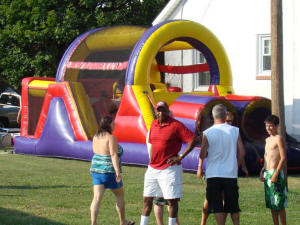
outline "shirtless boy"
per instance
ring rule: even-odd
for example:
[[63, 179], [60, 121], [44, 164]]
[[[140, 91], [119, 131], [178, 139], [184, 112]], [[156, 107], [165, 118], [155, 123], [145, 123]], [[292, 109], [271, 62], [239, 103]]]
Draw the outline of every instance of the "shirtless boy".
[[285, 180], [285, 175], [283, 171], [284, 166], [286, 162], [286, 151], [283, 138], [278, 134], [279, 117], [272, 115], [265, 118], [265, 126], [269, 136], [266, 140], [265, 149], [265, 163], [260, 173], [260, 180], [264, 182], [266, 207], [270, 208], [274, 225], [279, 225], [279, 217], [282, 225], [286, 225], [286, 214], [285, 209], [287, 206], [287, 194]]

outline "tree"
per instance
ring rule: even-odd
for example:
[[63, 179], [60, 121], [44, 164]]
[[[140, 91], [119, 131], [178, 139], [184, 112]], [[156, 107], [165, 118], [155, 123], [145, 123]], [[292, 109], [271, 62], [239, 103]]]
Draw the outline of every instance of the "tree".
[[25, 77], [32, 76], [44, 77], [55, 76], [56, 71], [59, 62], [66, 49], [73, 40], [82, 33], [97, 27], [126, 24], [150, 26], [152, 21], [155, 17], [169, 0], [126, 0], [103, 1], [91, 0], [1, 0], [0, 5], [0, 78], [5, 80], [16, 89], [20, 88], [21, 79]]

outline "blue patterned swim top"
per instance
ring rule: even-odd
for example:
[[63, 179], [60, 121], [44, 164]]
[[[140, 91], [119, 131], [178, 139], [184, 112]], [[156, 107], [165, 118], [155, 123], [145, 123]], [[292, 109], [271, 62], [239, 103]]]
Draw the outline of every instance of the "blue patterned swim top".
[[[107, 155], [108, 156], [103, 156], [98, 154], [94, 154], [93, 159], [92, 157], [90, 172], [101, 173], [115, 173], [115, 172], [112, 161], [111, 156]], [[123, 149], [119, 144], [118, 146], [118, 153], [120, 169], [121, 172], [121, 161], [120, 159], [123, 153]]]

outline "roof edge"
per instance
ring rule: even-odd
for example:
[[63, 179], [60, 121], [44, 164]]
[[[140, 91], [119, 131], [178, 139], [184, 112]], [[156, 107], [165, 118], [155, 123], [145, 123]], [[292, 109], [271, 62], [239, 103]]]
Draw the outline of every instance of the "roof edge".
[[152, 23], [153, 26], [162, 22], [171, 19], [169, 18], [179, 5], [187, 1], [188, 0], [170, 0], [168, 3], [158, 15], [154, 20]]

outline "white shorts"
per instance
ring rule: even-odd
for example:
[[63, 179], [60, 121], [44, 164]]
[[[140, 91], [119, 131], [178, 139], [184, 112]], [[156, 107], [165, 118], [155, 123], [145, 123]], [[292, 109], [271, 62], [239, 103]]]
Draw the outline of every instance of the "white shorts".
[[182, 170], [182, 166], [180, 165], [174, 165], [161, 170], [155, 169], [150, 166], [148, 166], [148, 168], [145, 174], [144, 181], [144, 192], [143, 196], [146, 197], [162, 197], [166, 199], [174, 199], [179, 198], [181, 197], [182, 189], [182, 182], [181, 178]]

